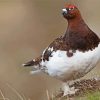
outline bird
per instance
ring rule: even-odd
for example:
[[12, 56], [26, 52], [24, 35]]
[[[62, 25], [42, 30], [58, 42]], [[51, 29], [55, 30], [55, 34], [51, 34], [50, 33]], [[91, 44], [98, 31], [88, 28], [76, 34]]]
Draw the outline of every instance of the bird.
[[64, 84], [79, 79], [84, 76], [94, 68], [99, 61], [100, 59], [100, 39], [98, 35], [90, 29], [83, 19], [81, 14], [77, 6], [72, 4], [66, 4], [64, 8], [62, 10], [62, 14], [65, 19], [66, 21], [67, 19], [68, 24], [67, 28], [64, 34], [63, 34], [50, 43], [50, 45], [46, 47], [41, 55], [35, 59], [33, 59], [23, 64], [23, 66], [27, 67], [28, 66], [32, 66], [33, 68], [33, 73], [38, 72], [43, 72], [50, 76], [55, 78], [63, 82], [64, 83], [63, 87], [64, 95], [73, 94], [78, 90], [76, 89], [71, 88], [67, 85]]

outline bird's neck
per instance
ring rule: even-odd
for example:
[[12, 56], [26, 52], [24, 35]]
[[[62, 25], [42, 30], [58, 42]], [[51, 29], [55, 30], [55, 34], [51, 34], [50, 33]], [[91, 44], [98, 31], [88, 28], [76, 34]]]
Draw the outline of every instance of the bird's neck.
[[74, 31], [78, 30], [78, 31], [82, 29], [80, 28], [85, 28], [87, 26], [84, 21], [81, 17], [82, 16], [72, 19], [68, 20], [68, 25], [67, 30], [73, 30]]
[[[66, 39], [68, 34], [73, 34], [77, 33], [78, 35], [78, 33], [82, 35], [86, 35], [87, 31], [86, 33], [86, 30], [89, 31], [89, 28], [85, 23], [81, 16], [78, 17], [73, 19], [68, 20], [68, 25], [67, 29], [65, 33], [65, 36], [64, 36]], [[84, 31], [85, 31], [85, 32], [84, 33]]]
[[74, 50], [86, 51], [91, 50], [96, 47], [97, 47], [100, 41], [100, 40], [96, 34], [90, 29], [89, 28], [85, 23], [83, 19], [80, 17], [78, 19], [76, 18], [77, 19], [72, 19], [68, 20], [68, 27], [65, 34], [64, 33], [63, 39], [65, 43], [66, 43], [68, 47]]

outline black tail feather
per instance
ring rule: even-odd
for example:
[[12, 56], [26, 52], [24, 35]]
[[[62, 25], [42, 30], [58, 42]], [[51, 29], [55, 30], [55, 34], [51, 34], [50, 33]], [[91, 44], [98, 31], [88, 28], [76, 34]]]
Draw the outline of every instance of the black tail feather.
[[34, 61], [32, 60], [28, 62], [23, 64], [22, 65], [26, 67], [29, 66], [33, 66], [34, 65]]
[[41, 61], [41, 56], [39, 56], [39, 57], [28, 62], [23, 64], [22, 65], [26, 67], [29, 66], [39, 65]]

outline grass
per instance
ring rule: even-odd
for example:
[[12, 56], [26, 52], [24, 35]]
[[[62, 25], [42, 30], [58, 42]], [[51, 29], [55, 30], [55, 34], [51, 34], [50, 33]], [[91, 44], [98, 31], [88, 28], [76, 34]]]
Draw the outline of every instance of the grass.
[[[76, 96], [78, 97], [73, 97], [70, 99], [69, 97], [68, 99], [66, 98], [68, 97], [64, 98], [59, 99], [61, 98], [58, 99], [54, 98], [56, 99], [53, 98], [51, 99], [49, 93], [48, 89], [47, 91], [46, 89], [47, 100], [95, 100], [100, 100], [100, 91], [98, 92], [94, 92], [90, 93], [90, 92], [85, 93], [82, 97]], [[6, 85], [18, 96], [20, 100], [29, 100], [31, 99], [27, 99], [20, 94], [19, 93], [17, 90], [8, 84]], [[2, 100], [10, 100], [10, 99], [5, 97], [2, 90], [0, 88], [0, 93], [2, 97], [3, 98], [0, 98]]]
[[90, 94], [89, 92], [86, 96], [86, 100], [100, 100], [100, 92], [97, 92], [93, 93]]
[[100, 92], [95, 92], [91, 93], [89, 92], [82, 97], [77, 97], [73, 100], [100, 100]]
[[[79, 95], [75, 95], [71, 97], [71, 98], [67, 96], [68, 97], [61, 97], [61, 96], [58, 98], [55, 97], [56, 94], [52, 94], [51, 96], [48, 90], [46, 90], [46, 100], [100, 100], [100, 87], [99, 85], [98, 90], [97, 92], [96, 87], [94, 87], [95, 93], [94, 91], [90, 91], [88, 90], [84, 92], [80, 95], [80, 92]], [[7, 82], [6, 85], [10, 90], [9, 93], [11, 90], [13, 94], [14, 93], [17, 97], [17, 99], [15, 98], [14, 100], [31, 100], [29, 97], [29, 99], [25, 97], [23, 93], [19, 93], [19, 91], [18, 91], [13, 87], [9, 84]], [[10, 100], [10, 98], [5, 97], [7, 96], [5, 92], [6, 91], [2, 89], [4, 88], [0, 89], [0, 96], [1, 94], [0, 100]], [[96, 84], [92, 84], [95, 86], [95, 85], [98, 86]], [[98, 84], [100, 85], [99, 82]]]
[[[6, 84], [6, 86], [8, 86], [11, 91], [20, 99], [18, 100], [29, 100], [31, 99], [26, 99], [26, 97], [22, 94], [21, 94], [14, 88], [9, 84]], [[0, 100], [11, 100], [9, 98], [5, 97], [5, 93], [2, 92], [4, 92], [1, 88], [0, 91], [0, 96], [1, 94]], [[17, 100], [16, 97], [15, 100]], [[9, 90], [9, 92], [10, 92], [10, 91]], [[13, 96], [13, 95], [12, 94], [12, 96]]]
[[51, 98], [49, 97], [48, 97], [49, 95], [46, 96], [49, 98], [49, 99], [46, 99], [49, 100], [100, 100], [100, 91], [96, 91], [98, 92], [90, 92], [92, 93], [88, 92], [84, 94], [82, 95], [84, 96], [80, 96], [70, 97], [72, 98], [68, 97], [67, 99], [67, 97], [55, 98], [50, 99]]

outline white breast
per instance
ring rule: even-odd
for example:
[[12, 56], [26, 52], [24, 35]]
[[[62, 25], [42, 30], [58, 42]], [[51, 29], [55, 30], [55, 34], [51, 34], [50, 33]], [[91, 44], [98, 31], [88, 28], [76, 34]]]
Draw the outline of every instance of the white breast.
[[49, 57], [49, 61], [45, 61], [43, 64], [43, 62], [41, 63], [47, 67], [47, 73], [51, 76], [58, 78], [62, 80], [66, 80], [72, 78], [74, 75], [74, 78], [78, 78], [85, 75], [88, 72], [96, 65], [100, 58], [100, 45], [99, 43], [98, 47], [97, 47], [93, 50], [92, 51], [90, 50], [86, 52], [81, 52], [77, 50], [72, 57], [68, 57], [67, 54], [67, 52], [65, 51], [57, 50], [55, 53], [55, 50], [52, 54], [52, 57]]

